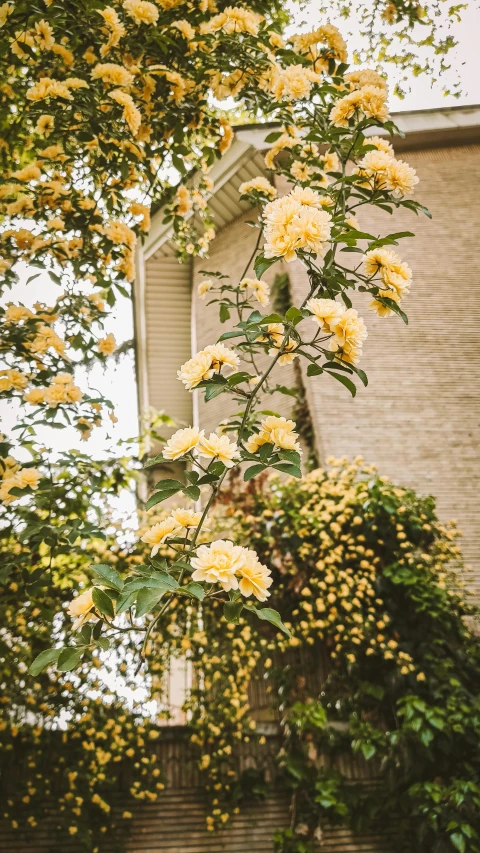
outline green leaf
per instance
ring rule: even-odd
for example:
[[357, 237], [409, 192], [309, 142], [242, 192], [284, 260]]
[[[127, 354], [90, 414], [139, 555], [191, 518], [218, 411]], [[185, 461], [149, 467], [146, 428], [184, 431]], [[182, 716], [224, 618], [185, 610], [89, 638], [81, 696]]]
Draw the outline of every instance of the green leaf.
[[92, 566], [92, 571], [101, 578], [103, 585], [121, 592], [123, 588], [123, 582], [117, 571], [105, 564], [100, 564]]
[[219, 316], [221, 324], [222, 323], [226, 322], [230, 317], [230, 313], [227, 306], [223, 303], [220, 307]]
[[96, 609], [103, 615], [113, 618], [115, 614], [114, 613], [114, 609], [112, 601], [108, 595], [102, 590], [95, 587], [92, 594], [92, 598]]
[[279, 614], [276, 610], [269, 608], [257, 608], [249, 604], [248, 609], [254, 611], [259, 618], [272, 624], [284, 633], [289, 637], [292, 635], [283, 623]]
[[160, 491], [165, 489], [170, 490], [175, 487], [178, 490], [183, 489], [184, 485], [183, 483], [177, 480], [165, 478], [161, 480], [156, 484], [155, 488]]
[[465, 853], [466, 847], [466, 841], [463, 833], [452, 833], [450, 836], [450, 840], [454, 847], [461, 853]]
[[354, 398], [356, 396], [357, 390], [355, 384], [347, 377], [342, 374], [332, 371], [328, 371], [328, 374], [333, 377], [348, 389]]
[[146, 510], [150, 509], [157, 504], [167, 499], [182, 490], [184, 489], [184, 485], [180, 483], [178, 487], [171, 486], [169, 489], [166, 488], [159, 491], [152, 495], [148, 500], [146, 504]]
[[183, 489], [185, 495], [193, 500], [198, 500], [201, 494], [200, 489], [197, 485], [191, 485]]
[[201, 601], [205, 598], [205, 592], [204, 587], [200, 584], [192, 581], [183, 587], [180, 588], [181, 593], [185, 592], [191, 595]]
[[144, 589], [139, 590], [135, 609], [136, 617], [139, 618], [148, 613], [152, 612], [159, 603], [165, 593], [166, 590], [152, 589]]
[[275, 131], [270, 133], [266, 136], [264, 141], [269, 144], [273, 143], [278, 139], [279, 139], [282, 134], [282, 131]]
[[275, 469], [294, 477], [301, 479], [302, 473], [300, 469], [297, 465], [287, 462], [283, 463], [278, 463], [273, 466]]
[[121, 594], [118, 599], [116, 603], [116, 613], [119, 614], [125, 612], [135, 603], [137, 595], [137, 590]]
[[366, 742], [362, 742], [360, 749], [363, 756], [367, 761], [376, 753], [376, 748], [373, 744]]
[[255, 272], [259, 280], [265, 272], [275, 263], [280, 259], [276, 257], [267, 259], [262, 254], [257, 256], [254, 265]]
[[205, 402], [207, 402], [224, 392], [226, 385], [212, 384], [205, 388]]
[[30, 666], [28, 671], [32, 676], [36, 676], [45, 668], [49, 665], [57, 661], [60, 653], [61, 649], [57, 648], [58, 649], [50, 649], [42, 651], [34, 660]]
[[105, 637], [99, 637], [97, 641], [98, 646], [104, 651], [108, 651], [110, 647], [110, 641]]
[[242, 611], [244, 606], [242, 601], [229, 601], [224, 604], [224, 616], [228, 623], [229, 622], [238, 623], [240, 615]]
[[250, 467], [245, 471], [244, 476], [245, 483], [266, 469], [266, 466], [262, 464], [257, 464]]
[[[178, 583], [175, 578], [165, 573], [159, 573], [150, 577], [142, 578], [135, 578], [130, 582], [125, 584], [124, 590], [124, 594], [145, 589], [161, 591], [170, 591], [178, 588]], [[176, 568], [179, 564], [175, 564]]]
[[241, 371], [233, 374], [228, 378], [228, 386], [233, 387], [236, 385], [249, 380], [251, 378], [251, 374], [245, 371]]
[[319, 365], [315, 364], [310, 364], [307, 368], [307, 376], [314, 376], [319, 375], [323, 373], [323, 370]]
[[290, 307], [285, 316], [286, 320], [296, 325], [299, 322], [303, 319], [303, 312], [294, 306]]
[[231, 332], [226, 332], [222, 334], [218, 340], [221, 342], [221, 341], [236, 337], [244, 336], [244, 332], [242, 331], [229, 331]]
[[408, 325], [408, 319], [407, 315], [403, 312], [395, 301], [387, 297], [382, 297], [377, 294], [374, 298], [379, 302], [387, 307], [389, 307], [392, 311], [400, 316], [404, 322], [404, 323]]
[[272, 313], [263, 317], [259, 320], [257, 322], [261, 325], [275, 323], [283, 323], [284, 318], [280, 314], [276, 313]]
[[62, 649], [61, 649], [58, 658], [57, 669], [61, 672], [67, 672], [72, 670], [77, 666], [84, 654], [84, 647], [67, 647]]

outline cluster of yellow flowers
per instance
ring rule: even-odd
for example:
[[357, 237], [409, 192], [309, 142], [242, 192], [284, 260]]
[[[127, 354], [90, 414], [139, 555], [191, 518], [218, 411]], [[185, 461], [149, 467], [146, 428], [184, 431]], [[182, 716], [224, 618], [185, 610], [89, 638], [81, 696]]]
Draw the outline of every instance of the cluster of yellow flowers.
[[267, 282], [257, 279], [245, 278], [240, 281], [239, 286], [240, 290], [244, 290], [251, 289], [258, 302], [263, 306], [268, 305], [270, 298], [270, 288]]
[[332, 58], [339, 63], [345, 63], [347, 60], [347, 46], [338, 29], [334, 26], [330, 24], [326, 24], [308, 33], [297, 35], [290, 38], [290, 42], [294, 51], [303, 55], [313, 63], [315, 70], [325, 72], [328, 70], [328, 59]]
[[357, 309], [347, 308], [333, 299], [313, 298], [308, 301], [306, 306], [320, 326], [322, 330], [331, 335], [329, 346], [330, 351], [335, 352], [337, 360], [356, 365], [361, 356], [363, 343], [368, 335], [363, 319], [358, 314]]
[[272, 583], [271, 573], [269, 569], [259, 562], [256, 552], [235, 544], [230, 540], [216, 540], [207, 545], [200, 545], [191, 561], [194, 571], [192, 575], [192, 580], [207, 583], [218, 584], [226, 591], [239, 589], [244, 597], [249, 597], [253, 594], [259, 601], [265, 601], [270, 594], [268, 590]]
[[59, 373], [53, 377], [51, 383], [45, 388], [33, 388], [24, 395], [24, 400], [33, 405], [37, 405], [41, 403], [47, 403], [50, 407], [55, 408], [60, 404], [73, 403], [77, 403], [82, 400], [83, 394], [79, 387], [75, 385], [71, 374], [65, 373]]
[[298, 434], [295, 430], [295, 421], [289, 420], [282, 416], [270, 415], [261, 421], [259, 431], [252, 434], [249, 438], [246, 444], [247, 450], [251, 453], [256, 453], [259, 448], [268, 443], [272, 444], [275, 448], [283, 450], [293, 450], [302, 453]]
[[331, 215], [323, 209], [322, 198], [319, 193], [309, 188], [297, 187], [287, 195], [268, 203], [264, 208], [263, 217], [265, 224], [265, 240], [264, 253], [266, 258], [282, 257], [288, 264], [296, 259], [299, 251], [309, 252], [323, 259], [331, 232]]
[[258, 176], [258, 177], [240, 184], [238, 191], [240, 196], [247, 195], [254, 193], [264, 196], [272, 200], [277, 196], [277, 190], [264, 176]]
[[[364, 255], [363, 264], [366, 274], [375, 284], [375, 279], [378, 275], [381, 280], [380, 296], [389, 298], [397, 304], [408, 294], [412, 279], [412, 273], [409, 267], [393, 250], [386, 248], [378, 248], [369, 251]], [[392, 309], [373, 298], [370, 307], [380, 316], [384, 317], [393, 314]]]
[[373, 118], [383, 122], [388, 119], [388, 110], [387, 101], [388, 91], [386, 85], [380, 75], [375, 76], [375, 86], [369, 82], [365, 84], [364, 80], [370, 80], [372, 75], [377, 73], [369, 71], [367, 77], [363, 78], [359, 75], [358, 80], [350, 81], [352, 91], [337, 101], [330, 111], [330, 120], [335, 127], [347, 128], [351, 119], [366, 118]]
[[213, 431], [207, 439], [204, 431], [194, 427], [188, 427], [176, 431], [164, 446], [162, 455], [165, 459], [176, 460], [195, 450], [201, 457], [222, 462], [228, 468], [233, 467], [239, 457], [237, 443], [229, 440], [226, 435], [219, 435]]
[[220, 373], [223, 367], [227, 367], [234, 370], [238, 367], [240, 360], [238, 355], [233, 351], [220, 342], [220, 343], [209, 345], [183, 364], [177, 374], [179, 380], [183, 382], [187, 390], [192, 390], [201, 382], [210, 378], [217, 373]]
[[35, 491], [38, 487], [41, 476], [40, 472], [35, 468], [23, 468], [11, 457], [7, 457], [1, 460], [0, 483], [0, 501], [7, 505], [14, 501], [19, 499], [19, 496], [10, 494], [12, 489], [23, 489], [28, 488]]
[[364, 185], [374, 190], [386, 190], [399, 198], [412, 193], [419, 180], [414, 169], [405, 162], [395, 158], [392, 146], [388, 141], [377, 136], [367, 138], [367, 145], [375, 145], [377, 150], [368, 151], [355, 168], [353, 172], [365, 178]]

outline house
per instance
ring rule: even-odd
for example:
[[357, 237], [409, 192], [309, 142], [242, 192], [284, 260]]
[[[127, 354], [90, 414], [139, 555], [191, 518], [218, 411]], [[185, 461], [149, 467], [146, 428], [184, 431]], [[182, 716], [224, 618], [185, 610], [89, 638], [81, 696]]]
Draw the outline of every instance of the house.
[[[402, 208], [390, 217], [378, 208], [360, 213], [360, 227], [372, 233], [412, 230], [417, 236], [403, 240], [399, 252], [413, 269], [413, 287], [405, 306], [410, 322], [406, 327], [398, 317], [383, 319], [361, 307], [369, 332], [361, 365], [370, 378], [368, 388], [360, 387], [356, 399], [329, 377], [300, 378], [291, 366], [283, 368], [286, 386], [301, 382], [313, 430], [313, 448], [321, 464], [330, 457], [362, 455], [395, 481], [436, 497], [441, 518], [457, 520], [463, 533], [463, 551], [473, 570], [467, 581], [480, 599], [480, 528], [477, 517], [477, 493], [480, 470], [480, 393], [480, 258], [477, 247], [480, 220], [480, 106], [401, 113], [393, 117], [405, 136], [392, 140], [397, 154], [414, 166], [420, 179], [416, 197], [432, 211], [432, 221]], [[176, 260], [169, 224], [163, 224], [162, 210], [154, 216], [150, 233], [138, 251], [135, 302], [137, 365], [140, 411], [149, 406], [165, 411], [178, 422], [213, 430], [229, 411], [224, 395], [206, 404], [199, 392], [188, 393], [176, 377], [177, 368], [203, 346], [216, 341], [230, 324], [221, 325], [215, 308], [198, 299], [196, 286], [204, 277], [200, 270], [219, 271], [238, 281], [244, 274], [258, 234], [246, 223], [253, 218], [250, 205], [239, 198], [239, 184], [254, 177], [269, 174], [264, 162], [265, 138], [273, 127], [264, 124], [238, 127], [232, 147], [209, 173], [215, 185], [211, 202], [217, 233], [210, 247], [208, 260], [195, 258], [181, 265]], [[293, 301], [300, 304], [307, 282], [301, 263], [277, 264], [263, 276], [270, 282], [280, 272], [287, 274]], [[269, 401], [270, 409], [285, 412], [285, 396]], [[279, 193], [287, 192], [284, 178], [276, 179]]]

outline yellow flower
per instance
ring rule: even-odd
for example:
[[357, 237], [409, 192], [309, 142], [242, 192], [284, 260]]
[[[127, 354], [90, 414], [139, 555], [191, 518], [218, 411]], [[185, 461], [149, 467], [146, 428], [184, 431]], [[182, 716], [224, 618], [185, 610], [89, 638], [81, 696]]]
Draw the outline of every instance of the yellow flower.
[[91, 75], [92, 79], [100, 79], [106, 83], [122, 87], [127, 87], [131, 85], [134, 79], [134, 77], [124, 66], [113, 63], [99, 63], [91, 70]]
[[214, 372], [212, 368], [212, 358], [207, 352], [201, 352], [183, 364], [177, 374], [179, 380], [183, 382], [187, 390], [191, 390], [197, 386], [201, 381], [211, 378]]
[[43, 19], [42, 20], [35, 22], [34, 28], [35, 32], [35, 39], [40, 49], [51, 50], [55, 40], [53, 34], [53, 30], [49, 23]]
[[237, 354], [220, 342], [220, 343], [209, 345], [202, 351], [211, 357], [214, 370], [219, 370], [224, 365], [225, 365], [233, 369], [237, 368], [239, 364], [239, 358]]
[[252, 434], [246, 443], [246, 447], [249, 452], [255, 453], [259, 447], [267, 443], [270, 443], [281, 449], [288, 450], [294, 450], [301, 453], [301, 447], [298, 441], [298, 435], [295, 431], [295, 423], [291, 420], [285, 418], [272, 415], [261, 421], [260, 426], [260, 432]]
[[344, 309], [343, 306], [332, 299], [316, 298], [311, 298], [306, 304], [306, 308], [311, 311], [315, 319], [321, 327], [323, 331], [332, 332], [335, 325], [338, 321]]
[[211, 289], [214, 285], [213, 280], [204, 280], [198, 285], [197, 292], [199, 298], [204, 299], [206, 295]]
[[117, 348], [117, 346], [114, 335], [110, 332], [104, 339], [100, 339], [97, 344], [97, 348], [99, 353], [103, 355], [109, 355], [113, 353]]
[[270, 296], [270, 289], [268, 284], [261, 280], [256, 279], [244, 278], [239, 284], [240, 289], [244, 289], [249, 288], [253, 290], [255, 296], [260, 304], [264, 306], [268, 304]]
[[37, 123], [35, 128], [36, 132], [43, 136], [48, 137], [54, 128], [54, 117], [46, 114], [43, 114], [38, 118]]
[[202, 436], [199, 445], [199, 452], [200, 456], [211, 459], [217, 459], [225, 465], [225, 467], [230, 468], [234, 466], [236, 461], [239, 457], [237, 443], [230, 441], [226, 435], [218, 435], [215, 433], [211, 433], [208, 439]]
[[286, 68], [276, 67], [273, 76], [271, 86], [271, 90], [274, 96], [278, 100], [294, 100], [308, 98], [311, 92], [312, 84], [320, 81], [320, 75], [314, 71], [300, 64], [296, 65], [288, 65]]
[[85, 591], [72, 600], [67, 607], [67, 612], [70, 617], [75, 618], [72, 628], [73, 632], [77, 630], [90, 618], [91, 612], [94, 606], [93, 599], [93, 588], [92, 588]]
[[150, 208], [138, 202], [133, 202], [130, 206], [130, 212], [135, 216], [142, 216], [142, 220], [140, 224], [141, 231], [148, 232], [150, 225]]
[[198, 446], [200, 440], [203, 436], [203, 430], [201, 433], [197, 427], [189, 427], [176, 431], [164, 446], [162, 454], [165, 459], [175, 460], [183, 456]]
[[238, 581], [235, 575], [244, 562], [244, 549], [228, 540], [217, 540], [208, 545], [201, 545], [197, 550], [196, 556], [191, 560], [191, 564], [194, 569], [191, 580], [198, 581], [204, 581], [208, 583], [218, 583], [226, 591], [238, 588]]
[[140, 111], [136, 106], [131, 95], [119, 89], [115, 89], [108, 93], [110, 98], [123, 107], [123, 118], [127, 123], [133, 136], [137, 135], [141, 125], [142, 119]]
[[141, 538], [144, 543], [152, 546], [151, 555], [152, 557], [157, 554], [161, 544], [170, 536], [175, 535], [179, 532], [179, 526], [173, 517], [170, 517], [156, 524], [146, 531], [145, 533]]
[[270, 571], [265, 565], [261, 564], [255, 551], [248, 549], [244, 549], [244, 559], [239, 571], [241, 578], [239, 582], [239, 587], [240, 591], [245, 597], [249, 597], [253, 594], [259, 601], [265, 601], [270, 595], [268, 589], [273, 582]]
[[45, 389], [41, 388], [33, 388], [24, 395], [24, 401], [29, 403], [33, 405], [37, 405], [44, 402]]
[[277, 191], [267, 179], [262, 176], [259, 176], [241, 184], [238, 191], [241, 196], [254, 192], [256, 192], [273, 200], [277, 195]]
[[190, 193], [187, 187], [181, 185], [177, 188], [176, 195], [176, 211], [179, 215], [183, 216], [187, 214], [191, 209], [193, 204]]
[[12, 177], [13, 177], [20, 181], [24, 182], [28, 182], [32, 180], [38, 180], [41, 176], [41, 171], [36, 163], [32, 163], [23, 168], [12, 173]]
[[157, 22], [159, 14], [158, 8], [152, 3], [147, 0], [124, 0], [123, 7], [129, 16], [139, 25], [143, 23], [148, 24], [153, 24]]
[[0, 371], [0, 391], [4, 390], [7, 391], [14, 389], [15, 390], [24, 390], [28, 383], [28, 379], [22, 372], [14, 368]]
[[182, 508], [179, 508], [172, 511], [171, 515], [178, 527], [187, 528], [197, 527], [201, 519], [202, 513]]
[[392, 158], [386, 167], [385, 174], [385, 186], [395, 197], [402, 197], [413, 192], [415, 185], [419, 183], [419, 179], [416, 174], [415, 170], [403, 161]]

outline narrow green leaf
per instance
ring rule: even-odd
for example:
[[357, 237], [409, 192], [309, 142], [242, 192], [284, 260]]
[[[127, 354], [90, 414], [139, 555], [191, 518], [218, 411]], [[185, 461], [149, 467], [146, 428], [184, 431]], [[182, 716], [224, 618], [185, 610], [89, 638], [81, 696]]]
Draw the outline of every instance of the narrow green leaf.
[[267, 621], [279, 629], [289, 637], [292, 635], [283, 623], [279, 614], [276, 610], [269, 608], [257, 608], [253, 606], [249, 606], [248, 609], [254, 611], [261, 620]]
[[114, 616], [114, 607], [111, 598], [102, 589], [94, 588], [92, 596], [95, 607], [101, 614], [113, 618]]
[[229, 601], [224, 604], [224, 616], [227, 622], [238, 623], [240, 615], [243, 609], [243, 601]]
[[57, 648], [58, 649], [50, 649], [42, 651], [34, 660], [29, 668], [29, 672], [32, 676], [36, 676], [45, 668], [49, 665], [57, 661], [60, 653], [61, 649]]
[[138, 593], [135, 609], [136, 617], [139, 618], [148, 613], [151, 613], [160, 602], [166, 590], [141, 589]]
[[323, 370], [319, 365], [315, 364], [310, 364], [307, 368], [307, 376], [314, 376], [319, 375], [323, 373]]
[[355, 384], [347, 377], [332, 370], [327, 373], [333, 377], [348, 389], [354, 398], [357, 392]]
[[224, 385], [213, 384], [208, 386], [205, 390], [205, 402], [207, 402], [224, 392], [225, 388]]
[[466, 841], [463, 834], [458, 832], [450, 834], [450, 840], [454, 847], [461, 853], [465, 853], [466, 847]]
[[275, 469], [294, 477], [299, 479], [302, 477], [302, 473], [300, 469], [297, 465], [287, 462], [283, 463], [278, 463], [273, 466]]
[[84, 654], [84, 647], [68, 647], [60, 650], [60, 653], [58, 657], [57, 669], [61, 672], [67, 672], [72, 670], [77, 666]]
[[125, 612], [135, 603], [137, 595], [137, 591], [130, 591], [132, 592], [122, 593], [116, 603], [116, 613], [119, 614]]
[[165, 489], [161, 491], [156, 493], [150, 497], [146, 504], [146, 510], [148, 510], [159, 503], [167, 499], [175, 494], [179, 491], [183, 489], [183, 484], [180, 488], [173, 488], [170, 490]]
[[245, 483], [266, 469], [266, 466], [262, 464], [257, 464], [250, 467], [245, 471], [244, 476]]
[[107, 586], [120, 592], [123, 588], [123, 582], [117, 571], [109, 566], [104, 564], [92, 565], [92, 571], [102, 579], [102, 585]]
[[201, 601], [205, 598], [205, 592], [204, 587], [200, 584], [192, 581], [183, 587], [181, 587], [179, 591], [183, 593], [185, 592], [191, 595]]

